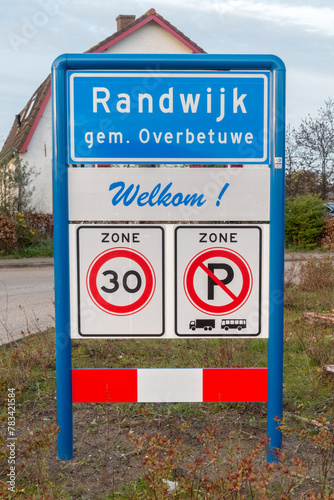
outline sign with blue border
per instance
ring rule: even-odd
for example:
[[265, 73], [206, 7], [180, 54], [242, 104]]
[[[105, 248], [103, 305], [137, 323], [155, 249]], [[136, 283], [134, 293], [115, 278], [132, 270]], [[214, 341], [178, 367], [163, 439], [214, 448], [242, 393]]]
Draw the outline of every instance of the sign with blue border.
[[83, 71], [68, 71], [69, 156], [69, 163], [176, 163], [186, 161], [190, 163], [202, 162], [211, 163], [268, 163], [269, 126], [268, 109], [270, 72], [183, 72]]
[[[221, 55], [165, 54], [161, 55], [129, 54], [65, 54], [55, 60], [52, 67], [53, 135], [53, 186], [57, 403], [58, 443], [58, 457], [62, 460], [73, 459], [73, 397], [72, 390], [70, 284], [71, 278], [69, 256], [69, 163], [179, 163], [240, 163], [267, 163], [270, 169], [269, 260], [268, 316], [269, 320], [267, 385], [267, 458], [269, 462], [278, 461], [277, 451], [282, 447], [282, 434], [278, 426], [283, 413], [283, 344], [284, 264], [285, 106], [285, 66], [281, 59], [273, 55]], [[206, 249], [189, 261], [184, 291], [198, 308], [207, 309], [206, 303], [223, 291], [233, 300], [232, 305], [242, 305], [244, 296], [250, 292], [248, 266], [235, 251], [220, 251], [213, 255]], [[149, 277], [149, 264], [136, 252], [126, 249], [122, 255], [107, 251], [97, 255], [91, 263], [89, 278], [89, 290], [98, 305], [106, 309], [131, 306], [120, 296], [121, 304], [109, 300], [105, 303], [96, 291], [100, 270], [112, 280], [103, 286], [111, 293], [120, 282], [110, 269], [104, 269], [104, 260], [127, 259], [139, 264]], [[128, 293], [139, 291], [141, 269], [123, 274], [118, 267], [122, 285]], [[200, 267], [205, 274], [207, 300], [203, 302], [196, 274]], [[191, 328], [213, 328], [213, 323], [203, 325], [201, 316], [190, 318]], [[232, 290], [232, 272], [243, 278], [240, 290]], [[245, 317], [236, 317], [232, 326], [243, 329]], [[144, 305], [153, 288], [146, 288], [144, 296], [138, 297]], [[139, 201], [156, 199], [145, 190]], [[225, 269], [229, 276], [216, 276], [214, 271]], [[229, 260], [228, 267], [220, 261], [221, 257]], [[223, 323], [219, 326], [231, 328], [232, 323]], [[138, 88], [146, 80], [146, 86]]]

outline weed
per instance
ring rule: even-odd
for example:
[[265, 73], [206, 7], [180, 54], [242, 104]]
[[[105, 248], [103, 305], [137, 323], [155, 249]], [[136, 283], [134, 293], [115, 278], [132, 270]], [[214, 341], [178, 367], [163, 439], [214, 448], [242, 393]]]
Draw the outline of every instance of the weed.
[[[55, 341], [50, 331], [44, 333], [40, 332], [38, 340], [33, 336], [28, 336], [20, 341], [13, 341], [2, 347], [2, 355], [0, 359], [0, 364], [1, 368], [0, 375], [0, 382], [8, 387], [14, 387], [20, 391], [24, 391], [23, 397], [28, 399], [31, 391], [34, 398], [36, 392], [42, 397], [54, 390], [54, 385], [52, 381], [55, 377]], [[43, 387], [43, 395], [40, 394], [39, 387]]]
[[334, 353], [334, 334], [333, 327], [328, 325], [326, 326], [319, 324], [311, 324], [307, 329], [301, 328], [297, 330], [296, 335], [309, 359], [316, 365], [321, 367], [332, 362]]
[[[18, 449], [20, 450], [18, 456], [18, 463], [22, 463], [22, 471], [24, 470], [25, 476], [29, 475], [30, 480], [44, 495], [48, 493], [50, 482], [49, 468], [47, 462], [47, 457], [49, 453], [49, 449], [53, 443], [53, 437], [58, 434], [58, 429], [56, 425], [52, 424], [48, 427], [44, 426], [39, 430], [28, 430], [28, 438], [21, 438], [17, 445]], [[30, 457], [29, 461], [25, 460]]]
[[136, 499], [140, 498], [162, 500], [170, 498], [185, 499], [227, 499], [240, 500], [248, 498], [253, 499], [287, 499], [298, 490], [306, 476], [306, 465], [298, 458], [294, 458], [288, 463], [283, 452], [279, 454], [279, 463], [264, 464], [261, 457], [267, 443], [267, 439], [262, 439], [250, 450], [245, 452], [240, 444], [229, 448], [229, 436], [224, 436], [223, 442], [219, 438], [219, 433], [217, 429], [212, 427], [206, 427], [203, 433], [197, 435], [195, 439], [199, 446], [196, 454], [188, 447], [183, 444], [182, 435], [172, 440], [160, 434], [135, 436], [133, 432], [128, 433], [128, 437], [135, 447], [137, 454], [142, 455], [143, 476], [138, 482], [128, 486], [125, 490], [127, 496], [122, 498]]
[[334, 494], [329, 497], [328, 476], [334, 464], [334, 422], [328, 422], [328, 416], [320, 416], [315, 420], [303, 418], [301, 420], [309, 426], [301, 428], [290, 427], [283, 421], [280, 425], [282, 432], [287, 435], [297, 434], [298, 438], [303, 441], [308, 441], [315, 445], [317, 456], [315, 460], [318, 464], [318, 480], [321, 486], [320, 498], [334, 498]]
[[330, 290], [334, 290], [334, 260], [332, 256], [328, 255], [325, 255], [320, 258], [313, 257], [308, 259], [300, 264], [300, 280], [299, 289], [306, 291], [318, 291], [323, 289]]

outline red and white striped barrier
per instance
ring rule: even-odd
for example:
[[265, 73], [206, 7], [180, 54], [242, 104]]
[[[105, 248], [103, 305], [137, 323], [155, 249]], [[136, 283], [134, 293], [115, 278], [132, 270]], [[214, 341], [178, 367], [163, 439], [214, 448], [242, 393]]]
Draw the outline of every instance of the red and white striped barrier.
[[96, 402], [228, 402], [267, 402], [267, 368], [244, 368], [208, 369], [194, 368], [157, 369], [150, 368], [146, 369], [72, 369], [73, 397], [73, 403]]

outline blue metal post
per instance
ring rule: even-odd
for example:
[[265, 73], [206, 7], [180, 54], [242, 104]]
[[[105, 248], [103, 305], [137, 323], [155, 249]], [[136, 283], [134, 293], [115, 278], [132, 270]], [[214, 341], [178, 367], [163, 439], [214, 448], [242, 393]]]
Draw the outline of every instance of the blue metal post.
[[[285, 202], [285, 69], [273, 70], [273, 87], [272, 91], [273, 113], [273, 144], [271, 156], [271, 173], [270, 214], [270, 246], [269, 319], [268, 362], [268, 395], [267, 418], [267, 436], [269, 440], [267, 451], [267, 462], [278, 461], [277, 452], [282, 448], [282, 434], [278, 427], [283, 415], [283, 326], [284, 304], [284, 226]], [[275, 164], [275, 158], [282, 161]]]
[[58, 457], [62, 460], [69, 460], [73, 458], [73, 429], [72, 396], [71, 346], [70, 331], [70, 306], [69, 283], [69, 249], [68, 216], [67, 136], [66, 87], [66, 72], [54, 64], [52, 70], [53, 131], [54, 142], [53, 147], [53, 205], [54, 227], [54, 262], [55, 284], [55, 314], [56, 336], [56, 372], [57, 394], [57, 421], [60, 431], [58, 438]]

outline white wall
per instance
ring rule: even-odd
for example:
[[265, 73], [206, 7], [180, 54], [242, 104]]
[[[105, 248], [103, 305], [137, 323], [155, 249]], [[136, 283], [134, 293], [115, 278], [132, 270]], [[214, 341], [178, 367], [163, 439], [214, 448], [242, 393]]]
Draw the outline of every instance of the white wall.
[[33, 194], [32, 205], [36, 210], [48, 213], [52, 213], [52, 137], [51, 98], [47, 105], [30, 142], [26, 153], [21, 154], [23, 162], [28, 162], [29, 166], [34, 168], [38, 174], [34, 182], [35, 186], [35, 190]]
[[151, 21], [136, 31], [132, 33], [107, 49], [104, 53], [186, 53], [192, 53], [192, 51], [170, 33], [164, 29], [155, 22]]
[[[52, 212], [52, 138], [51, 99], [50, 99], [42, 116], [31, 140], [26, 153], [22, 153], [22, 159], [39, 172], [35, 182], [36, 188], [33, 197], [33, 207], [40, 211], [48, 213]], [[170, 33], [152, 21], [107, 49], [104, 53], [190, 53], [192, 51]]]

